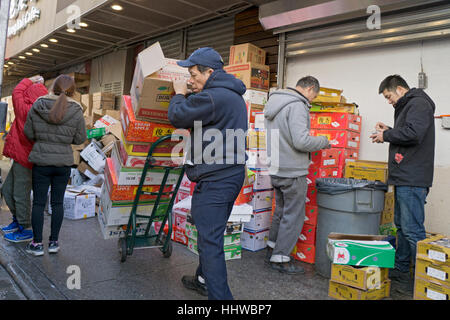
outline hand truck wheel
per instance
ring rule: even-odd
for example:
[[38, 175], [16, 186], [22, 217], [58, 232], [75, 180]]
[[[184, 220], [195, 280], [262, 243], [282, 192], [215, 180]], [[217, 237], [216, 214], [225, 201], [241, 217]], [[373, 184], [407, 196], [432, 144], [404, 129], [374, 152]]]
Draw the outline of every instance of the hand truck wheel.
[[169, 242], [167, 246], [166, 251], [163, 251], [163, 255], [165, 258], [169, 258], [171, 255], [173, 250], [173, 246], [171, 241], [169, 239]]
[[126, 238], [120, 238], [118, 243], [119, 247], [120, 260], [121, 262], [125, 262], [127, 257], [127, 243]]

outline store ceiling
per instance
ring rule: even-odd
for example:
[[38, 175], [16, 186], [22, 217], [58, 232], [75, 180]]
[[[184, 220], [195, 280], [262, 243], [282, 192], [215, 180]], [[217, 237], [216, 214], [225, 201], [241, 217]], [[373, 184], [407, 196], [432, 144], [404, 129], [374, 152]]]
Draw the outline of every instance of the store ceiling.
[[[31, 47], [9, 59], [13, 64], [4, 69], [4, 84], [14, 82], [23, 77], [39, 73], [56, 71], [101, 55], [119, 48], [123, 48], [153, 37], [223, 16], [234, 14], [254, 5], [258, 6], [272, 1], [270, 0], [152, 0], [111, 0], [81, 17], [81, 22], [88, 26], [74, 29], [74, 33], [68, 32], [66, 25], [55, 31]], [[119, 5], [123, 9], [118, 11], [113, 9], [112, 5]], [[56, 38], [57, 43], [49, 41]], [[41, 47], [42, 43], [49, 47]], [[26, 51], [33, 55], [25, 55]]]

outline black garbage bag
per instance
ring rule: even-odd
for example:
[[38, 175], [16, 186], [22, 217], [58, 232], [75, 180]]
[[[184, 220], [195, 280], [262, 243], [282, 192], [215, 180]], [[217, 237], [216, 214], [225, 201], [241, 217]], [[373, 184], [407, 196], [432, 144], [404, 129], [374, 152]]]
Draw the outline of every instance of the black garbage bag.
[[344, 193], [355, 190], [362, 189], [368, 189], [381, 190], [387, 192], [388, 188], [387, 184], [377, 181], [362, 180], [345, 178], [317, 178], [316, 181], [316, 187], [318, 192], [320, 192], [334, 195]]

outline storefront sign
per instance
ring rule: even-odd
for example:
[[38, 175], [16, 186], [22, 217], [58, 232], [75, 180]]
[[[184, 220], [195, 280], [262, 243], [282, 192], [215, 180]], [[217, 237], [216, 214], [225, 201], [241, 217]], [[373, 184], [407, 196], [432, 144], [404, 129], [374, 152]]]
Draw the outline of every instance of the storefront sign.
[[[8, 27], [8, 38], [11, 38], [17, 35], [23, 30], [30, 24], [31, 24], [40, 18], [41, 11], [37, 8], [30, 5], [30, 9], [28, 4], [35, 3], [39, 0], [12, 0], [10, 4], [10, 20], [16, 20], [14, 24]], [[18, 19], [19, 14], [23, 11], [27, 11], [22, 16], [22, 17]]]

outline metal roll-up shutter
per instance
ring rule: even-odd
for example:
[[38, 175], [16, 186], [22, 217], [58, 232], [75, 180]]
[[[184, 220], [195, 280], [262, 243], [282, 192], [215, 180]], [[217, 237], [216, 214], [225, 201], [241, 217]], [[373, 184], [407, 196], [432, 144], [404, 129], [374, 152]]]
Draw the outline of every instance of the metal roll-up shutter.
[[179, 59], [184, 59], [183, 49], [183, 30], [179, 30], [161, 36], [150, 39], [151, 40], [146, 41], [146, 47], [150, 46], [156, 42], [160, 42], [161, 47], [166, 58]]
[[302, 30], [298, 30], [285, 33], [286, 44], [285, 47], [285, 58], [308, 55], [355, 49], [390, 45], [423, 40], [441, 38], [450, 36], [450, 4], [430, 8], [406, 12], [387, 15], [381, 15], [381, 28], [370, 30], [367, 25], [367, 17], [356, 21], [325, 27], [318, 27]]
[[233, 45], [234, 37], [234, 16], [232, 17], [225, 17], [200, 24], [189, 28], [187, 32], [187, 42], [186, 53], [188, 57], [192, 52], [201, 47], [212, 47], [221, 55], [226, 66], [228, 64], [229, 56], [229, 48]]

